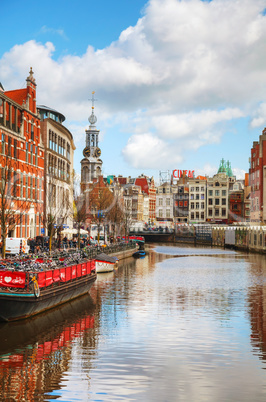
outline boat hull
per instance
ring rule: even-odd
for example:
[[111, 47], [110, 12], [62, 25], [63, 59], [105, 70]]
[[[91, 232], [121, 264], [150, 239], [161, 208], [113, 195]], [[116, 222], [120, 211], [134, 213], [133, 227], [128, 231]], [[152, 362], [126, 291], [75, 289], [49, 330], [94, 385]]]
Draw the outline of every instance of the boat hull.
[[110, 272], [114, 270], [115, 266], [116, 263], [107, 262], [103, 261], [96, 261], [95, 264], [96, 268], [96, 272], [99, 273], [103, 273]]
[[74, 280], [54, 285], [40, 290], [40, 294], [38, 298], [34, 293], [26, 293], [17, 291], [15, 292], [0, 292], [0, 321], [4, 321], [6, 322], [24, 319], [37, 314], [74, 299], [88, 292], [96, 279], [96, 273], [90, 273], [92, 274], [77, 278]]

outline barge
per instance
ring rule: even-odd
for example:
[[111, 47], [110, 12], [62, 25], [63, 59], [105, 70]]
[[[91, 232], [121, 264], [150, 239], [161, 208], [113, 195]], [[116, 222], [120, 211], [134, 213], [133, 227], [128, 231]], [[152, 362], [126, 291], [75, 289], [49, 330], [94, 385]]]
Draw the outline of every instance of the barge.
[[69, 266], [56, 267], [48, 270], [41, 269], [32, 272], [6, 269], [0, 271], [0, 321], [8, 322], [27, 318], [67, 302], [87, 293], [96, 279], [95, 260], [89, 260]]

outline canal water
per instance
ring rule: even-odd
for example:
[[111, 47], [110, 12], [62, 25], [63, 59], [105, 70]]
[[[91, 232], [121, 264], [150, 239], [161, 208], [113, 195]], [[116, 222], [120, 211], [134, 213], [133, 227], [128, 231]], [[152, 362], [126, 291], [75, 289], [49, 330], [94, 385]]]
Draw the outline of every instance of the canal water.
[[89, 294], [50, 312], [25, 321], [0, 325], [0, 401], [7, 401], [163, 401], [266, 401], [266, 256], [221, 249], [162, 245], [151, 245], [145, 258], [121, 261], [118, 268], [112, 273], [99, 275]]

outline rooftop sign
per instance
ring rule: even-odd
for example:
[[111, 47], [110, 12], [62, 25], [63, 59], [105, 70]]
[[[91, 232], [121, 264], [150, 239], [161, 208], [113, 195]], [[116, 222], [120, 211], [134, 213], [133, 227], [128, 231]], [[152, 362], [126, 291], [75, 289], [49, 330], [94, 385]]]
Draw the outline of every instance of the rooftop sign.
[[173, 169], [173, 177], [175, 178], [179, 178], [184, 177], [186, 176], [190, 178], [194, 178], [194, 172], [196, 171], [192, 170], [179, 170], [175, 169], [174, 171]]

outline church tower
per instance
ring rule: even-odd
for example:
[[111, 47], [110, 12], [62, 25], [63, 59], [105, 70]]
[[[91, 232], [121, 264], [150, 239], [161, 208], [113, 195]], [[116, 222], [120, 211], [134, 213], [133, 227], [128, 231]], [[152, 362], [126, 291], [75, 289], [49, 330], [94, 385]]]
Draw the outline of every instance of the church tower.
[[86, 133], [86, 145], [83, 151], [83, 155], [84, 157], [81, 161], [81, 187], [84, 191], [88, 187], [89, 183], [97, 181], [102, 174], [102, 160], [100, 159], [101, 151], [98, 145], [99, 137], [99, 131], [96, 127], [97, 118], [94, 113], [94, 92], [92, 92], [92, 111], [90, 116], [88, 120], [90, 124], [89, 129], [85, 131]]

